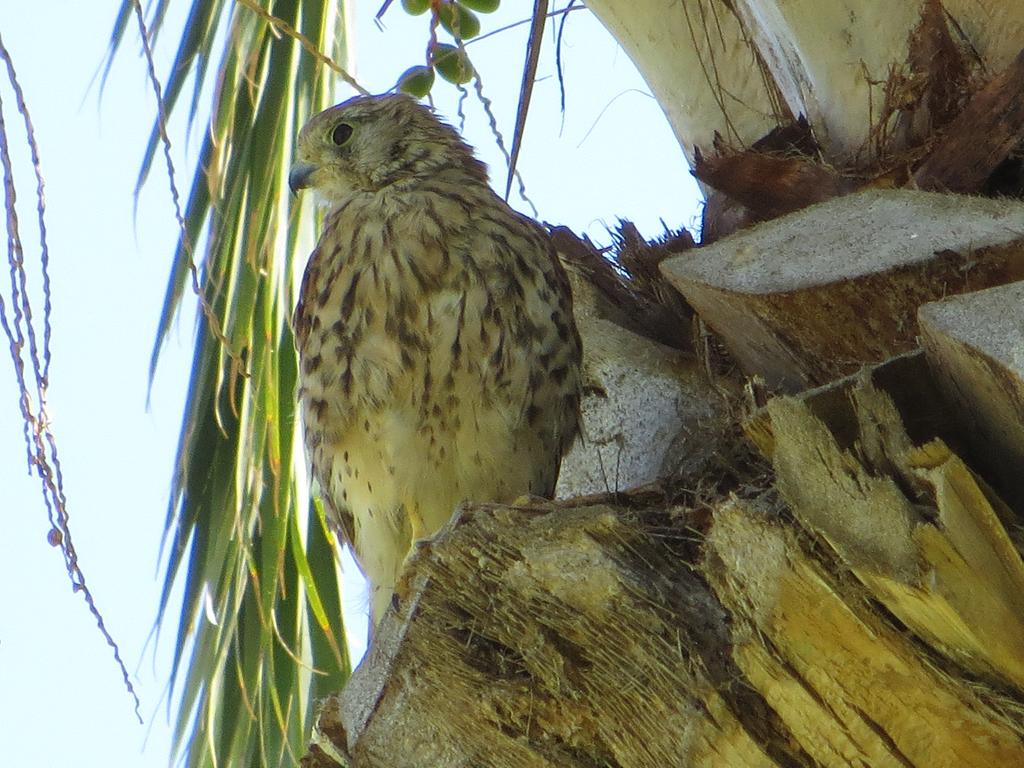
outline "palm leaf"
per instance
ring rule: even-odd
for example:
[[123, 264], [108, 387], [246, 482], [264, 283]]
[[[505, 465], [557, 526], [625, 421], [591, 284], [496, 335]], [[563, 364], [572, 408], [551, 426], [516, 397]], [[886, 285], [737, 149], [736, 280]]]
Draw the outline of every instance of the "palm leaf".
[[[216, 73], [210, 118], [192, 178], [159, 323], [151, 370], [190, 284], [194, 263], [201, 292], [193, 364], [165, 530], [166, 572], [158, 618], [161, 628], [172, 620], [171, 587], [183, 581], [183, 601], [176, 628], [171, 687], [181, 695], [175, 731], [177, 747], [189, 766], [292, 765], [305, 747], [315, 698], [342, 686], [348, 674], [334, 544], [321, 512], [297, 481], [296, 469], [303, 460], [296, 420], [297, 359], [288, 320], [295, 290], [296, 264], [311, 246], [313, 215], [288, 195], [285, 184], [295, 130], [309, 115], [331, 104], [336, 74], [280, 28], [292, 29], [334, 60], [345, 55], [339, 15], [347, 12], [347, 5], [313, 0], [193, 0], [164, 92], [164, 116], [175, 110], [192, 78], [189, 121], [202, 114], [207, 76]], [[111, 35], [111, 54], [126, 41], [138, 0], [124, 0]], [[138, 185], [146, 181], [162, 140], [157, 122], [142, 161]], [[168, 2], [155, 5], [149, 29], [151, 40], [160, 31]], [[271, 29], [268, 15], [284, 23]]]

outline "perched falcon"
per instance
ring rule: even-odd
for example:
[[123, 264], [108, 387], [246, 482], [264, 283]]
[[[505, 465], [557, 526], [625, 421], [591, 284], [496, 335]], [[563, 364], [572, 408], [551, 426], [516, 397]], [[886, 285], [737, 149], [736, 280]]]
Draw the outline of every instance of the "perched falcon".
[[351, 546], [372, 588], [372, 623], [384, 613], [413, 542], [436, 532], [463, 500], [509, 502], [524, 494], [552, 496], [561, 459], [578, 432], [581, 347], [572, 312], [569, 283], [543, 228], [513, 210], [489, 188], [486, 169], [452, 127], [406, 95], [356, 97], [314, 116], [300, 132], [289, 180], [292, 189], [315, 188], [328, 206], [322, 236], [306, 267], [294, 323], [300, 359], [300, 396], [308, 453], [331, 517]]

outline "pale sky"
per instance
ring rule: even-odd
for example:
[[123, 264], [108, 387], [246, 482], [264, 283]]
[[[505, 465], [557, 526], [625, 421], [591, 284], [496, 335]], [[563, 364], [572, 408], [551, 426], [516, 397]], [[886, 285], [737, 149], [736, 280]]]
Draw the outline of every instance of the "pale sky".
[[[5, 531], [0, 541], [0, 764], [58, 767], [166, 766], [170, 742], [165, 692], [174, 627], [157, 643], [150, 638], [164, 568], [157, 560], [192, 348], [194, 302], [188, 302], [161, 360], [148, 412], [146, 406], [148, 362], [176, 234], [166, 179], [158, 165], [135, 206], [133, 189], [155, 108], [134, 38], [120, 53], [101, 97], [92, 76], [101, 68], [117, 3], [50, 0], [44, 6], [0, 0], [3, 39], [12, 56], [35, 124], [45, 179], [53, 288], [53, 359], [49, 403], [64, 469], [73, 536], [86, 579], [133, 676], [146, 725], [138, 725], [119, 672], [81, 597], [71, 592], [60, 554], [46, 543], [48, 527], [37, 478], [27, 473], [14, 380], [8, 355], [0, 366], [0, 455]], [[698, 211], [696, 186], [662, 113], [628, 59], [587, 10], [571, 14], [562, 43], [567, 113], [561, 116], [550, 27], [519, 166], [540, 219], [586, 232], [602, 245], [619, 217], [632, 219], [646, 236], [660, 235], [665, 224], [695, 226]], [[381, 0], [357, 0], [355, 75], [371, 91], [387, 90], [403, 70], [420, 59], [427, 35], [425, 17], [408, 18], [396, 1], [379, 31], [372, 18]], [[511, 137], [527, 27], [521, 26], [470, 48], [504, 134]], [[30, 265], [35, 263], [33, 182], [10, 89], [0, 83], [0, 95], [16, 161], [23, 235]], [[465, 135], [491, 167], [497, 186], [504, 186], [504, 168], [483, 112], [471, 97]], [[174, 2], [157, 50], [160, 78], [165, 78], [188, 2]], [[175, 141], [179, 188], [187, 189], [198, 142], [184, 142], [179, 121]], [[482, 17], [485, 32], [521, 18], [530, 4], [505, 2], [519, 10]], [[434, 88], [439, 107], [454, 118], [455, 90], [441, 82]], [[346, 609], [359, 610], [364, 598], [346, 594]]]

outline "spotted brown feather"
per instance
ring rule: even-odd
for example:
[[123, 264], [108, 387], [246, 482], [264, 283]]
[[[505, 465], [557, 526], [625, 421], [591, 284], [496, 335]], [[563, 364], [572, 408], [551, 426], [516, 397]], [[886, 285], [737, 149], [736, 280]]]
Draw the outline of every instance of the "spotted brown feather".
[[371, 583], [374, 621], [387, 606], [412, 542], [433, 533], [448, 520], [459, 503], [466, 500], [508, 502], [525, 493], [552, 496], [561, 458], [579, 431], [580, 351], [568, 281], [544, 229], [513, 210], [488, 187], [486, 170], [454, 130], [407, 96], [390, 95], [355, 98], [313, 117], [300, 133], [291, 181], [295, 187], [315, 187], [329, 206], [320, 240], [307, 265], [293, 323], [300, 355], [300, 395], [308, 454], [327, 507]]

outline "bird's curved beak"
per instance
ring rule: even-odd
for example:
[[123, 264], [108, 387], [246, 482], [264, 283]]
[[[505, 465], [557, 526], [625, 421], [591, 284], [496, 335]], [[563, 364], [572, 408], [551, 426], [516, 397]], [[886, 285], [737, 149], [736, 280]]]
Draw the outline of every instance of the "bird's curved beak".
[[308, 187], [310, 177], [317, 167], [312, 164], [304, 162], [295, 162], [291, 167], [288, 178], [289, 188], [294, 195], [300, 190]]

